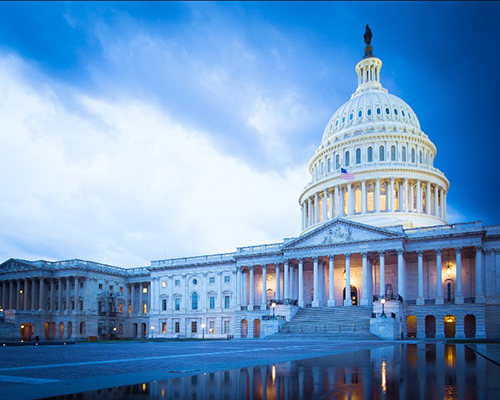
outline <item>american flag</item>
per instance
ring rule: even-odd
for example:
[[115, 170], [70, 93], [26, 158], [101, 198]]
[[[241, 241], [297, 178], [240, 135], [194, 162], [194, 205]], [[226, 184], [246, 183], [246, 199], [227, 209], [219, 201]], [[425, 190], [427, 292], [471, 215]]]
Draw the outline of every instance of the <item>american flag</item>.
[[341, 168], [341, 172], [340, 177], [341, 179], [350, 180], [354, 180], [355, 178], [354, 174], [350, 172], [343, 168]]

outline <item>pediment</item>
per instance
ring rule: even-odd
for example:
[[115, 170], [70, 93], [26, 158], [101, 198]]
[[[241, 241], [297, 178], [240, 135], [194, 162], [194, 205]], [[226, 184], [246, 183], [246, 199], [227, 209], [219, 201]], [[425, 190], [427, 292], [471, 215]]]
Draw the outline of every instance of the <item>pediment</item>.
[[0, 265], [0, 273], [28, 271], [38, 270], [39, 268], [36, 266], [26, 261], [17, 259], [13, 259], [11, 258]]
[[296, 248], [300, 248], [318, 246], [327, 246], [363, 242], [401, 238], [405, 236], [403, 234], [386, 229], [338, 218], [319, 227], [314, 230], [287, 243], [284, 247], [288, 250]]

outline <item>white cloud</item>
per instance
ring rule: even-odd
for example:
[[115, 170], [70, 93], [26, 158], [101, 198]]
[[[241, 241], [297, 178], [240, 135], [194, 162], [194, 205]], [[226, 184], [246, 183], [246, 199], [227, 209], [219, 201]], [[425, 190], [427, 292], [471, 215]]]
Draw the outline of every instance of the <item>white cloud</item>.
[[[297, 200], [301, 187], [308, 179], [305, 165], [271, 173], [257, 171], [236, 157], [220, 153], [206, 133], [186, 128], [158, 106], [131, 98], [112, 101], [77, 92], [73, 89], [58, 87], [56, 95], [52, 89], [54, 82], [32, 84], [16, 71], [31, 71], [20, 59], [4, 56], [0, 61], [0, 118], [3, 122], [0, 137], [0, 220], [0, 254], [4, 260], [10, 257], [55, 259], [82, 258], [123, 266], [145, 265], [154, 258], [173, 257], [235, 250], [235, 246], [277, 241], [284, 237], [299, 234], [300, 216]], [[69, 97], [79, 106], [70, 108], [63, 99]]]

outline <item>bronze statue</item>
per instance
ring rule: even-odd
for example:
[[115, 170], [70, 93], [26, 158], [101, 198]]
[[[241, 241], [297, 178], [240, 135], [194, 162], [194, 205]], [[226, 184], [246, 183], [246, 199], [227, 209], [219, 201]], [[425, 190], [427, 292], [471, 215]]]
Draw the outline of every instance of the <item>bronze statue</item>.
[[368, 24], [367, 23], [364, 37], [364, 41], [366, 45], [370, 45], [371, 44], [372, 34], [371, 29], [370, 29]]

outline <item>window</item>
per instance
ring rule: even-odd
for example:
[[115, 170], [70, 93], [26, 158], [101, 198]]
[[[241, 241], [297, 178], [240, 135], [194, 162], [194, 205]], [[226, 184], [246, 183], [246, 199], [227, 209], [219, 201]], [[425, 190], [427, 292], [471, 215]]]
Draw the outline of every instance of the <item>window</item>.
[[215, 322], [214, 320], [210, 320], [209, 323], [209, 331], [210, 333], [214, 333], [215, 331]]
[[352, 120], [353, 118], [353, 113], [350, 113], [349, 119]]
[[167, 286], [167, 282], [166, 281], [162, 281], [162, 287], [166, 287]]
[[374, 210], [374, 192], [373, 187], [369, 187], [367, 193], [367, 211], [369, 212], [373, 212]]
[[344, 203], [344, 215], [347, 215], [348, 213], [348, 191], [344, 191], [344, 197], [343, 195]]
[[80, 282], [80, 288], [83, 288], [84, 284], [83, 282]]
[[165, 334], [167, 333], [166, 322], [162, 322], [161, 329], [161, 333]]
[[345, 122], [345, 116], [343, 116], [342, 120], [342, 124], [346, 123]]
[[379, 161], [385, 161], [385, 150], [384, 146], [380, 146], [379, 149]]
[[176, 298], [175, 299], [174, 304], [175, 310], [180, 310], [180, 298], [178, 297]]
[[194, 284], [192, 285], [197, 285], [198, 282], [197, 279], [193, 279], [192, 283]]
[[162, 299], [162, 311], [166, 311], [167, 309], [167, 301], [166, 299]]
[[103, 284], [99, 284], [98, 287], [99, 290], [102, 290], [103, 288]]
[[180, 322], [176, 321], [174, 324], [174, 333], [180, 333]]
[[406, 147], [402, 147], [402, 161], [404, 162], [408, 161], [406, 159]]
[[373, 162], [373, 151], [372, 147], [368, 147], [368, 162]]
[[195, 334], [196, 332], [197, 334], [197, 321], [191, 321], [191, 333]]
[[123, 313], [123, 303], [119, 303], [119, 313]]
[[378, 109], [376, 110], [378, 115], [382, 114], [381, 113], [381, 109], [380, 108], [376, 108]]
[[195, 293], [193, 293], [192, 298], [192, 308], [193, 310], [197, 310], [198, 308], [198, 295], [195, 291]]
[[362, 203], [361, 189], [357, 188], [355, 191], [355, 212], [357, 213], [361, 213], [361, 201]]
[[230, 321], [228, 320], [224, 320], [224, 334], [229, 334], [230, 332]]
[[224, 299], [224, 308], [230, 308], [230, 296], [225, 296]]
[[130, 303], [128, 306], [128, 313], [131, 314], [132, 312], [132, 306]]
[[367, 110], [367, 115], [370, 116], [371, 116], [372, 112], [372, 110], [370, 109]]
[[380, 190], [380, 211], [386, 211], [386, 198], [387, 198], [386, 194], [386, 190], [385, 186], [382, 186]]
[[390, 113], [390, 109], [388, 108], [386, 108], [385, 111], [388, 116]]
[[321, 166], [321, 175], [325, 174], [324, 173], [324, 164], [322, 161]]
[[361, 109], [358, 113], [358, 117], [361, 118], [362, 117], [362, 113]]
[[224, 276], [224, 283], [230, 283], [230, 276]]
[[405, 117], [405, 112], [406, 111], [402, 110], [402, 116]]
[[210, 301], [210, 309], [215, 309], [215, 296], [210, 296], [209, 303]]
[[391, 146], [391, 161], [396, 161], [396, 150], [395, 146]]
[[414, 163], [416, 162], [415, 155], [415, 150], [413, 147], [411, 150], [411, 162]]
[[397, 117], [398, 113], [398, 111], [395, 107], [394, 109], [394, 113]]
[[114, 286], [112, 285], [109, 286], [109, 291], [113, 291], [114, 290]]
[[327, 164], [327, 170], [329, 174], [331, 171], [331, 163], [332, 165], [331, 160], [329, 157]]
[[422, 164], [423, 164], [422, 150], [421, 152], [420, 150], [419, 155], [419, 163]]
[[356, 149], [356, 164], [360, 164], [361, 162], [361, 149], [357, 148], [359, 149]]
[[143, 313], [146, 314], [147, 312], [147, 304], [145, 303], [143, 303]]
[[340, 165], [339, 155], [337, 154], [335, 157], [335, 161], [336, 169], [339, 169]]
[[180, 280], [175, 280], [174, 285], [176, 286], [180, 286]]
[[211, 284], [215, 284], [215, 277], [210, 277], [209, 280], [210, 285]]
[[147, 287], [143, 287], [142, 289], [142, 293], [144, 294], [148, 293], [148, 288]]
[[344, 163], [346, 167], [350, 166], [350, 153], [351, 152], [347, 151], [345, 153], [345, 158]]

